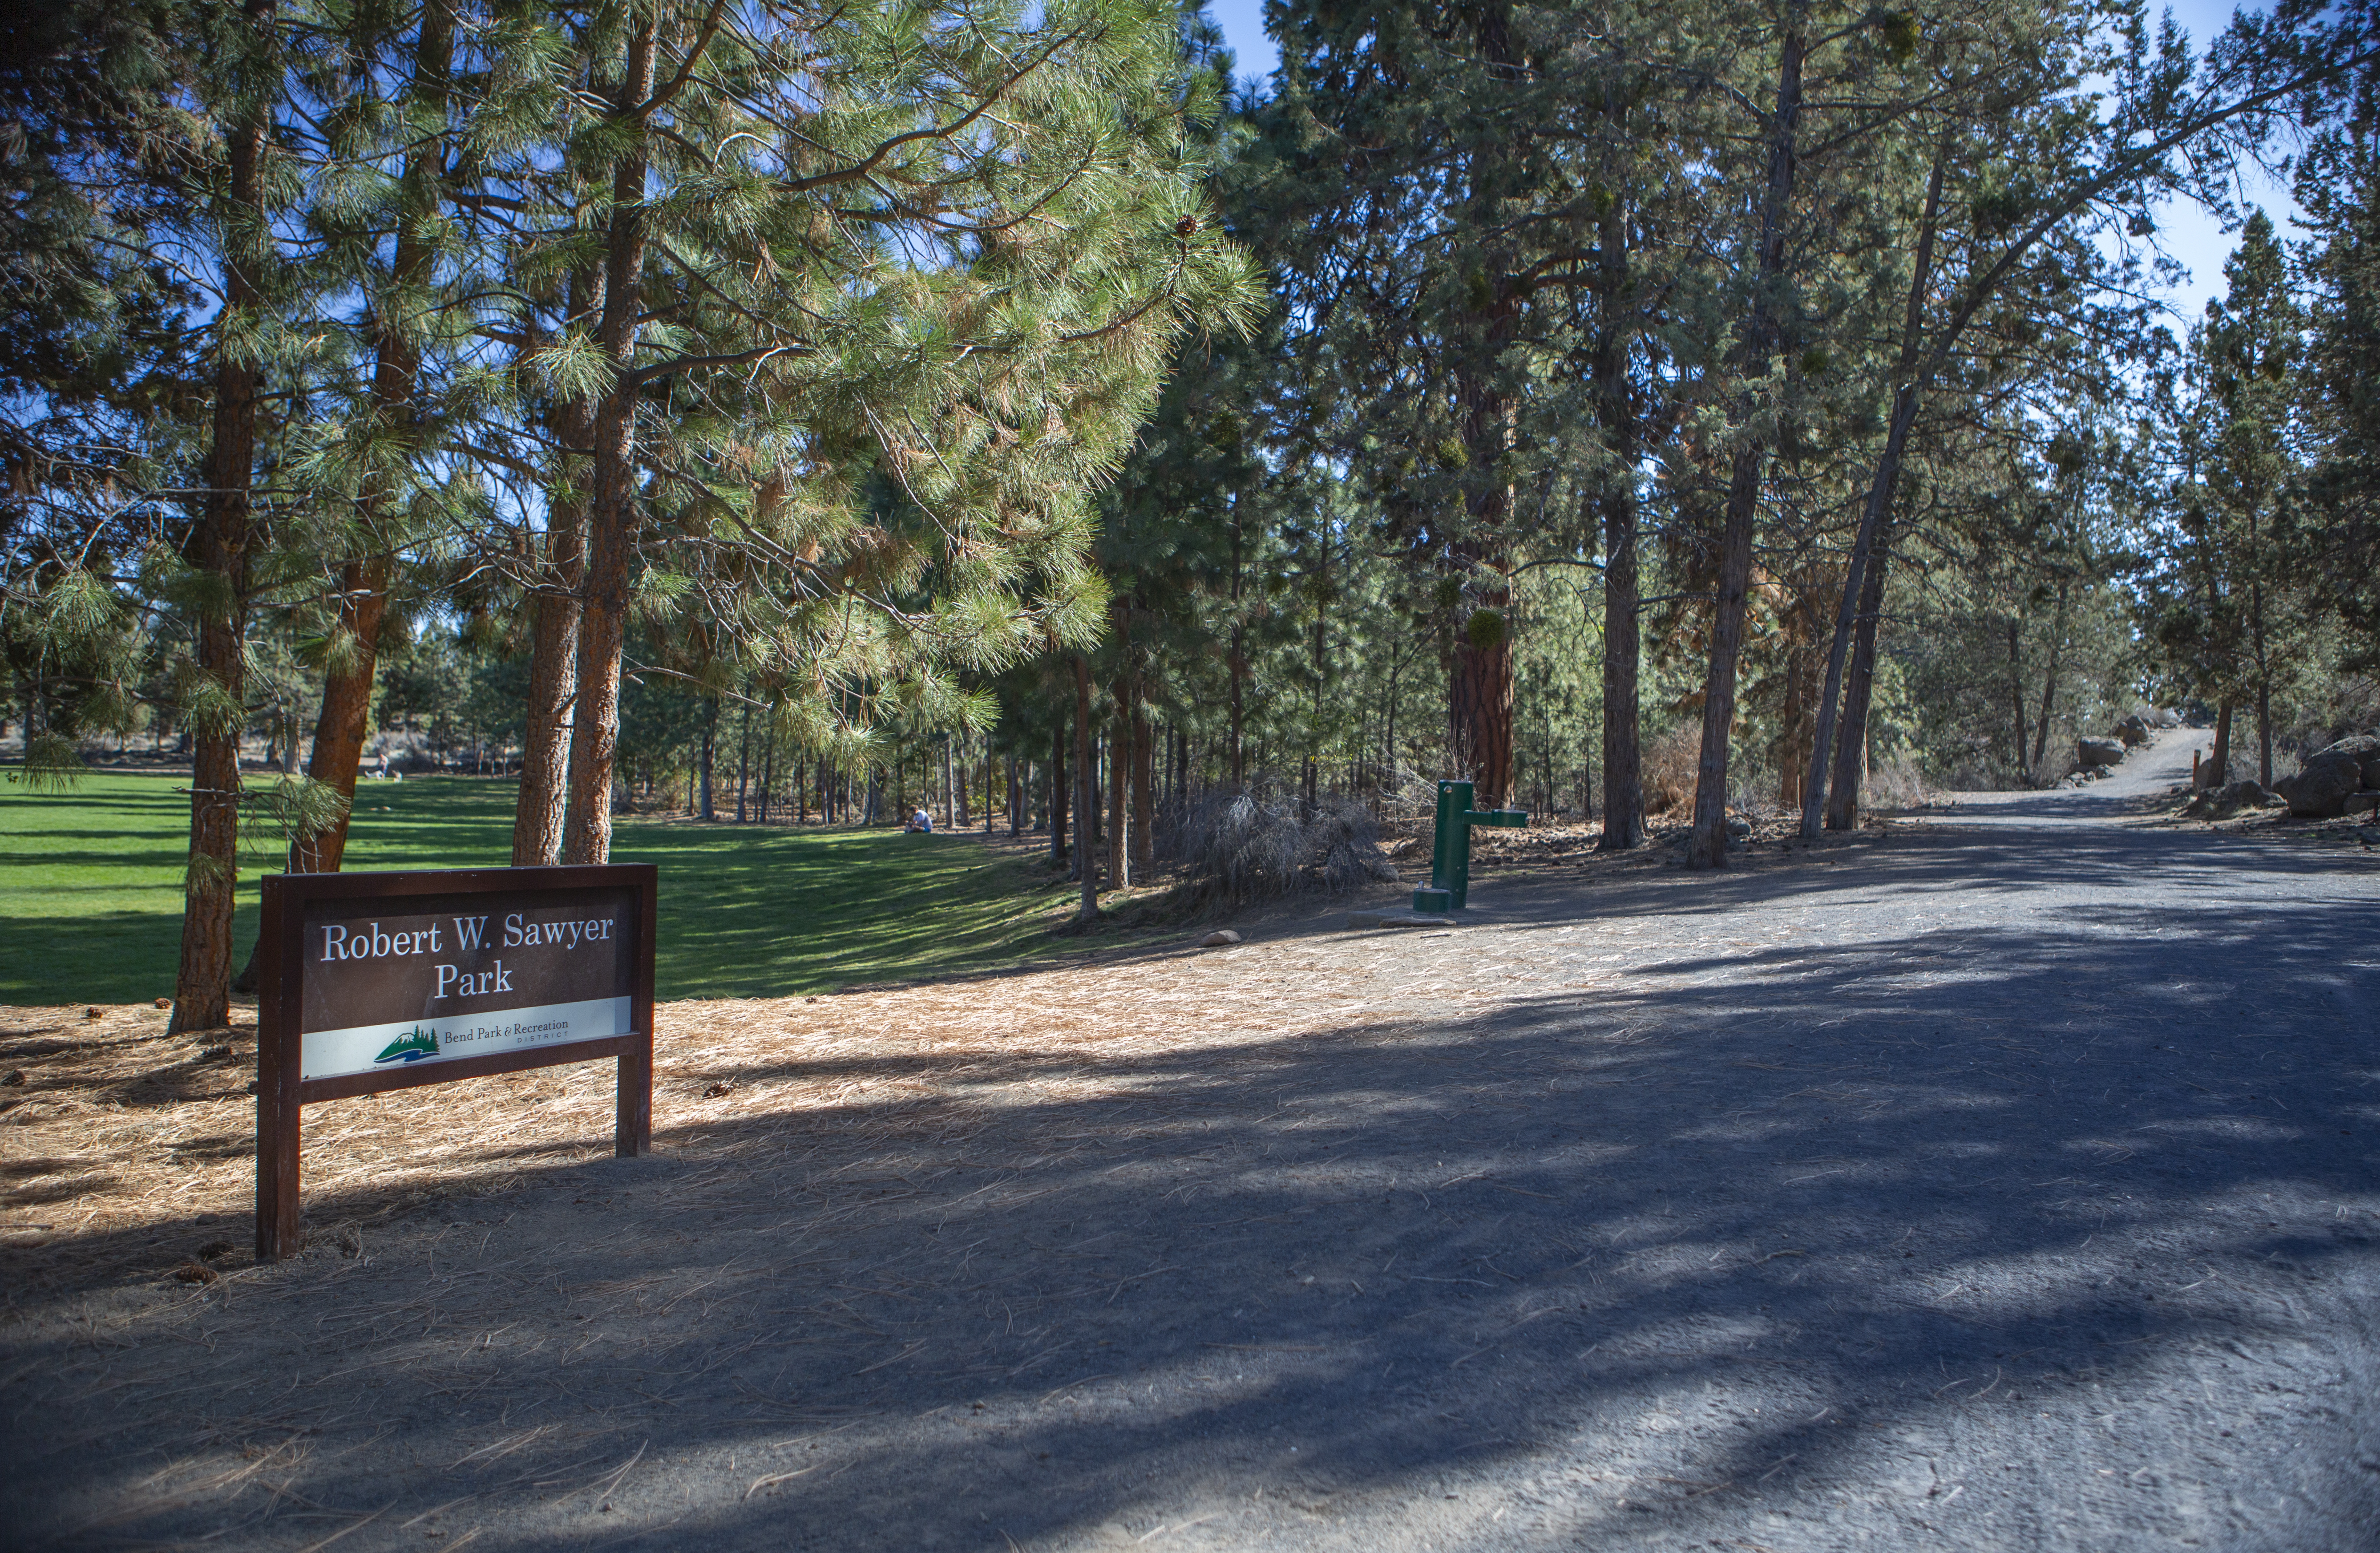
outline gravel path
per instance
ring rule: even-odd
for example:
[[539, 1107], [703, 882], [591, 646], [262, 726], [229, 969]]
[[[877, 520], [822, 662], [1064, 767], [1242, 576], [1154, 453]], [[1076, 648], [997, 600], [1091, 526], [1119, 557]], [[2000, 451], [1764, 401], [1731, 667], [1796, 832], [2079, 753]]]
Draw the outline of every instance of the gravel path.
[[[1, 1334], [10, 1544], [199, 1540], [258, 1548], [2277, 1548], [2380, 1547], [2380, 870], [2371, 858], [2134, 824], [2136, 802], [2188, 770], [2189, 735], [2174, 734], [2082, 792], [1973, 795], [1915, 824], [1711, 875], [1655, 867], [1488, 883], [1465, 928], [1425, 937], [1287, 924], [1232, 951], [978, 982], [971, 995], [996, 1034], [961, 1057], [905, 1033], [922, 1004], [870, 993], [756, 1014], [745, 1094], [796, 1076], [843, 1098], [675, 1124], [665, 1095], [656, 1159], [563, 1166], [200, 1290], [154, 1283], [17, 1298]], [[798, 1019], [882, 1033], [822, 1046]]]

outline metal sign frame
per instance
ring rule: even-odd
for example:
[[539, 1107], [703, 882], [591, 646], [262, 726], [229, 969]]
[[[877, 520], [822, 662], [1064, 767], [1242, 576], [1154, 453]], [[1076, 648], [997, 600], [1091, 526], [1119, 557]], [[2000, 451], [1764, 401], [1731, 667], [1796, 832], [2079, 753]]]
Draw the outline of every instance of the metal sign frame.
[[[623, 1158], [644, 1154], [650, 1148], [657, 868], [646, 864], [383, 872], [265, 875], [261, 880], [263, 920], [261, 938], [257, 1111], [257, 1254], [261, 1261], [286, 1258], [300, 1247], [299, 1206], [302, 1106], [313, 1103], [455, 1080], [612, 1057], [618, 1059], [614, 1151]], [[309, 906], [320, 902], [398, 903], [411, 897], [551, 893], [563, 905], [571, 894], [597, 888], [615, 892], [625, 887], [635, 894], [638, 920], [631, 961], [629, 1033], [314, 1079], [303, 1077], [305, 1017], [302, 934]]]

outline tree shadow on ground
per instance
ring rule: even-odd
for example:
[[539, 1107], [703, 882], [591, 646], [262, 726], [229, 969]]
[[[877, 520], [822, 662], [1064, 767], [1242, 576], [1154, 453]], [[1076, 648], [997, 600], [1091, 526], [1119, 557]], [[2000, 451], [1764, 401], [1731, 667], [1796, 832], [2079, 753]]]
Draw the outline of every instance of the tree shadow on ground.
[[[1890, 905], [1939, 888], [2095, 889], [2055, 925], [1975, 927], [1663, 958], [1617, 978], [1451, 1019], [1180, 1053], [1026, 1050], [818, 1063], [757, 1059], [744, 1075], [909, 1080], [916, 1099], [749, 1117], [660, 1136], [662, 1158], [540, 1172], [527, 1190], [449, 1207], [353, 1261], [327, 1254], [246, 1288], [201, 1322], [209, 1344], [95, 1355], [61, 1331], [19, 1345], [11, 1518], [56, 1529], [118, 1501], [192, 1434], [141, 1399], [169, 1386], [211, 1438], [269, 1447], [301, 1431], [321, 1467], [284, 1474], [309, 1500], [397, 1522], [457, 1496], [509, 1546], [995, 1547], [1207, 1513], [1228, 1529], [1261, 1486], [1319, 1542], [1389, 1516], [1448, 1543], [1491, 1540], [1481, 1505], [1523, 1506], [1500, 1546], [1688, 1543], [1797, 1517], [1805, 1538], [1850, 1495], [1931, 1528], [1957, 1486], [1917, 1462], [1977, 1452], [2010, 1479], [1972, 1488], [2000, 1546], [2048, 1543], [2085, 1497], [2126, 1491], [2126, 1526], [2253, 1541], [2252, 1487], [2312, 1507], [2314, 1547], [2380, 1522], [2361, 1420], [2204, 1492], [2184, 1482], [2247, 1399], [2214, 1400], [2234, 1355], [2313, 1353], [2370, 1381], [2374, 1108], [2367, 994], [2339, 967], [2370, 943], [2338, 904], [2131, 904], [2110, 870], [2154, 867], [2183, 886], [2219, 861], [2099, 839], [2021, 865], [1959, 837], [1882, 857], [1862, 886]], [[1596, 916], [1777, 904], [1812, 882], [1780, 870], [1651, 882], [1586, 901]], [[256, 1523], [265, 1494], [231, 1486], [93, 1530], [186, 1537]], [[2185, 1376], [2209, 1391], [2144, 1421]], [[360, 1198], [312, 1205], [323, 1221], [370, 1209]]]

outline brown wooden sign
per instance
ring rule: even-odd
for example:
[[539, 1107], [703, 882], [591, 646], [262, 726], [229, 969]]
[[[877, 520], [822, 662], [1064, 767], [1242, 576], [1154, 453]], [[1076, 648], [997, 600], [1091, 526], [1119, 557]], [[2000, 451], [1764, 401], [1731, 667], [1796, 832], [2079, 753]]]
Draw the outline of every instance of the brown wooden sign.
[[300, 1110], [306, 1103], [564, 1062], [618, 1058], [616, 1153], [630, 1157], [650, 1148], [656, 869], [647, 865], [267, 876], [262, 880], [258, 1110], [257, 1248], [261, 1260], [290, 1256], [299, 1248]]

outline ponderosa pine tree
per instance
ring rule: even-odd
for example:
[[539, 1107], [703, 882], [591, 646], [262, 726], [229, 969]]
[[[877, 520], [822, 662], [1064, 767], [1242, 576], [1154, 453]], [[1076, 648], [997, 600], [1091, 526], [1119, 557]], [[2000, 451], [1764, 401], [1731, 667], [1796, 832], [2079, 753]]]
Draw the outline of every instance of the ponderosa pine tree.
[[557, 396], [593, 395], [565, 859], [595, 862], [607, 854], [622, 648], [630, 611], [697, 597], [781, 698], [788, 731], [821, 742], [837, 723], [865, 731], [899, 704], [927, 721], [964, 719], [966, 702], [933, 665], [996, 666], [1050, 640], [1087, 643], [1105, 602], [1086, 560], [1088, 487], [1112, 471], [1176, 335], [1197, 318], [1230, 324], [1246, 301], [1246, 276], [1208, 214], [1187, 116], [1213, 111], [1211, 98], [1183, 95], [1186, 79], [1169, 8], [1101, 0], [1021, 17], [998, 6], [929, 16], [907, 6], [710, 7], [661, 4], [601, 15], [587, 35], [603, 106], [576, 122], [573, 157], [601, 168], [581, 238], [551, 243], [545, 261], [560, 268], [600, 254], [602, 297], [591, 328], [573, 328], [530, 359]]
[[194, 741], [191, 832], [183, 927], [171, 1029], [181, 1031], [220, 1027], [228, 1022], [234, 952], [232, 930], [242, 791], [239, 746], [246, 721], [245, 663], [253, 558], [263, 542], [252, 486], [266, 365], [285, 320], [277, 315], [276, 178], [269, 164], [285, 69], [273, 0], [248, 0], [237, 13], [219, 13], [207, 30], [216, 67], [208, 104], [220, 137], [216, 152], [203, 167], [205, 226], [219, 260], [219, 309], [212, 334], [212, 394], [199, 510], [183, 545], [197, 625], [192, 680], [184, 697]]

